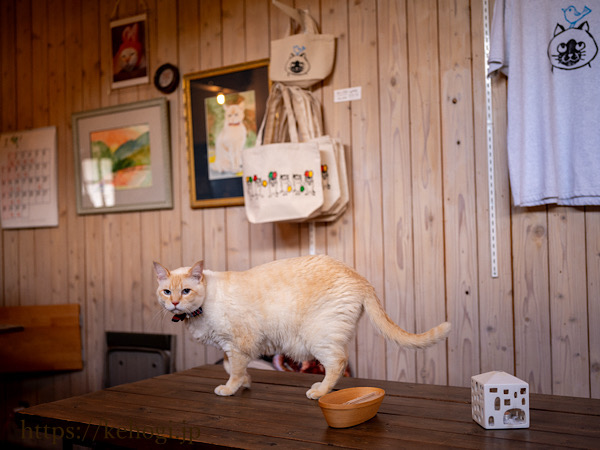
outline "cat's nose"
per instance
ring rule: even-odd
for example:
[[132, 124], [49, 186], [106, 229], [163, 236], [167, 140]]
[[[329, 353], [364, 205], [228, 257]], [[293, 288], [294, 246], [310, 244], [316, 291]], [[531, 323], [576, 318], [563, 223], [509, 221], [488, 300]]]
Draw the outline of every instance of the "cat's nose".
[[180, 301], [176, 299], [172, 299], [171, 302], [174, 306], [178, 305], [180, 302]]

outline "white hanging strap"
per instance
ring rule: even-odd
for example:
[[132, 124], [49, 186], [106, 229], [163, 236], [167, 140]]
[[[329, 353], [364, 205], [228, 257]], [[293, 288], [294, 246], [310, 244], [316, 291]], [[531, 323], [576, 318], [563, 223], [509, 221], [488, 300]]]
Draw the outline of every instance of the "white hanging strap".
[[[256, 143], [257, 147], [258, 146], [265, 143], [270, 141], [272, 134], [272, 126], [271, 113], [270, 108], [272, 107], [271, 103], [272, 103], [271, 99], [273, 95], [272, 91], [267, 100], [265, 108], [265, 113], [257, 134]], [[268, 128], [265, 132], [265, 130], [268, 126]]]
[[318, 26], [315, 20], [310, 13], [306, 10], [300, 10], [302, 18], [302, 27], [304, 33], [313, 34], [319, 34]]
[[309, 91], [309, 95], [312, 111], [312, 115], [313, 121], [315, 128], [315, 137], [322, 136], [324, 134], [323, 129], [323, 121], [321, 104], [311, 91]]
[[280, 2], [276, 0], [272, 0], [273, 5], [280, 9], [283, 12], [299, 24], [302, 25], [303, 22], [300, 10], [289, 6]]
[[274, 83], [270, 94], [267, 100], [265, 110], [265, 114], [259, 130], [257, 134], [257, 145], [266, 144], [276, 142], [277, 134], [277, 129], [280, 113], [279, 115], [280, 104], [282, 103], [281, 92], [281, 85], [278, 83]]
[[[300, 25], [304, 33], [315, 34], [319, 34], [317, 23], [308, 11], [291, 7], [276, 0], [272, 0], [273, 5], [278, 8], [287, 15], [298, 24]], [[291, 35], [291, 25], [287, 33]]]
[[297, 123], [299, 138], [299, 142], [304, 142], [323, 135], [323, 131], [321, 105], [311, 91], [295, 86], [285, 86], [290, 91], [294, 113]]
[[[110, 19], [113, 20], [118, 18], [118, 11], [121, 0], [116, 0], [111, 13]], [[139, 9], [141, 4], [141, 10], [144, 11], [148, 11], [148, 6], [145, 0], [139, 0], [138, 3], [138, 7]]]
[[294, 143], [299, 142], [298, 139], [297, 123], [294, 114], [294, 110], [291, 101], [289, 90], [286, 86], [283, 86], [282, 89], [283, 102], [284, 102], [287, 118], [290, 141]]
[[280, 83], [274, 83], [267, 104], [267, 108], [264, 121], [265, 125], [262, 143], [264, 144], [286, 142], [294, 138], [297, 143], [296, 120], [294, 117], [293, 111], [289, 105], [289, 94], [286, 86]]
[[278, 142], [304, 142], [323, 135], [321, 105], [311, 91], [295, 86], [288, 86], [281, 83], [273, 83], [269, 97], [267, 101], [265, 115], [257, 135], [257, 145]]
[[294, 87], [288, 87], [288, 91], [290, 92], [291, 96], [293, 110], [297, 123], [298, 134], [299, 142], [305, 142], [313, 137], [312, 126], [312, 119], [310, 115], [310, 108], [307, 108], [306, 100], [300, 88]]

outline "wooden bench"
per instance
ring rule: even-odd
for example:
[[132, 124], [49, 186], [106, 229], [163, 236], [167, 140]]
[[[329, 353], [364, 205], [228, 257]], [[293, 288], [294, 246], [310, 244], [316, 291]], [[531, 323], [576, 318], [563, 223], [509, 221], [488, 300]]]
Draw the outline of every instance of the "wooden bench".
[[3, 331], [0, 335], [0, 373], [37, 372], [79, 370], [83, 368], [81, 331], [80, 320], [80, 304], [61, 304], [58, 305], [20, 306], [4, 307], [0, 308], [0, 327]]

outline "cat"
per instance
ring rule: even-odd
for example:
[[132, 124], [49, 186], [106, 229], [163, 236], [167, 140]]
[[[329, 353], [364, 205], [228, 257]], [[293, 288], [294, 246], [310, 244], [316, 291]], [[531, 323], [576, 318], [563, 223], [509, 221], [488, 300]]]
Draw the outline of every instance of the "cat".
[[138, 36], [138, 23], [125, 27], [122, 33], [122, 42], [114, 57], [114, 74], [121, 72], [129, 73], [141, 67], [143, 62], [143, 51], [142, 44]]
[[547, 53], [552, 65], [552, 72], [554, 68], [566, 70], [573, 70], [587, 65], [591, 67], [591, 61], [595, 58], [598, 51], [598, 47], [593, 36], [589, 33], [589, 26], [588, 22], [583, 22], [579, 27], [566, 29], [558, 23], [554, 31], [554, 36], [549, 44]]
[[223, 127], [217, 137], [215, 145], [215, 160], [211, 165], [211, 169], [216, 172], [225, 173], [223, 172], [238, 174], [242, 169], [242, 151], [245, 145], [248, 131], [244, 123], [245, 109], [245, 101], [235, 104], [223, 105], [224, 111], [224, 120]]
[[310, 70], [310, 64], [306, 55], [306, 46], [301, 46], [296, 45], [293, 47], [293, 51], [286, 62], [286, 70], [289, 75], [307, 75]]
[[246, 369], [249, 362], [261, 355], [285, 354], [298, 362], [317, 358], [325, 369], [324, 379], [314, 384], [306, 393], [308, 398], [317, 399], [332, 390], [345, 370], [348, 358], [346, 347], [354, 334], [357, 322], [364, 310], [384, 337], [403, 347], [412, 348], [425, 348], [445, 338], [450, 330], [450, 324], [445, 322], [422, 334], [414, 334], [404, 331], [391, 320], [382, 307], [371, 284], [351, 268], [329, 256], [319, 255], [291, 258], [270, 262], [242, 272], [217, 272], [204, 269], [203, 261], [171, 271], [156, 262], [154, 266], [158, 282], [157, 295], [158, 301], [173, 317], [173, 321], [184, 320], [193, 337], [206, 344], [214, 345], [225, 351], [224, 365], [229, 377], [226, 383], [215, 388], [214, 393], [223, 396], [233, 395], [241, 387], [250, 388], [251, 381]]

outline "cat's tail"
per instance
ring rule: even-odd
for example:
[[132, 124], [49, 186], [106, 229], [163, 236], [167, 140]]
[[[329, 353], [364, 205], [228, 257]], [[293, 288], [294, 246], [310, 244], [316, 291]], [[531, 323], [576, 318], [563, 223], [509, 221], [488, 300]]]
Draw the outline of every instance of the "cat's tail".
[[365, 298], [363, 303], [365, 310], [371, 321], [386, 339], [390, 340], [405, 348], [426, 348], [447, 337], [451, 329], [451, 324], [447, 322], [442, 323], [424, 333], [414, 334], [406, 331], [393, 322], [381, 305], [378, 299], [375, 295], [370, 295]]

